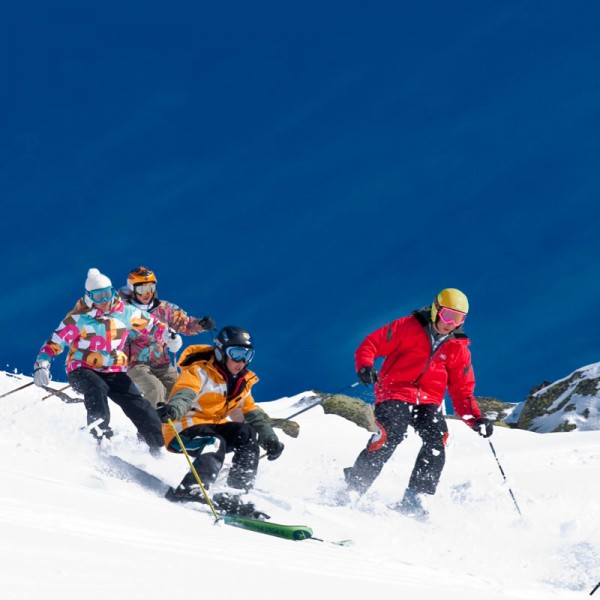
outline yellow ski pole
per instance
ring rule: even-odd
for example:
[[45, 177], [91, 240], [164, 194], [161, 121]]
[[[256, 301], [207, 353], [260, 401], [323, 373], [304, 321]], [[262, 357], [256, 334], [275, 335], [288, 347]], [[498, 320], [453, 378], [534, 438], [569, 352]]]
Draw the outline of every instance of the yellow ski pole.
[[213, 514], [215, 518], [215, 522], [219, 520], [219, 516], [217, 514], [213, 504], [206, 491], [199, 476], [182, 441], [180, 436], [175, 427], [170, 417], [167, 422], [172, 428], [176, 438], [187, 460], [191, 470], [196, 480], [200, 487], [205, 499]]

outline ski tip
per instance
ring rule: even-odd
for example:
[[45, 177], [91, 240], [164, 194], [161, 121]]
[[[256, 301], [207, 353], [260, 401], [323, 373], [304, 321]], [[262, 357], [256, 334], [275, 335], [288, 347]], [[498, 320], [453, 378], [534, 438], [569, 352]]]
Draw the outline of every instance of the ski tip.
[[292, 539], [299, 541], [312, 538], [312, 531], [309, 527], [296, 528], [292, 533]]

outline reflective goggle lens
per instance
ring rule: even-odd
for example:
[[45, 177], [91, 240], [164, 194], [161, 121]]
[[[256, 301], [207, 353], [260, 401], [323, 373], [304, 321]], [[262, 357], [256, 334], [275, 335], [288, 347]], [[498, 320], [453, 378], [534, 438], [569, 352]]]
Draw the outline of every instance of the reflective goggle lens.
[[465, 321], [466, 313], [458, 311], [445, 307], [440, 307], [438, 313], [441, 320], [446, 324], [451, 324], [457, 326], [461, 325]]
[[114, 295], [114, 291], [112, 287], [108, 287], [102, 289], [90, 291], [88, 294], [89, 298], [95, 303], [100, 304], [112, 299], [113, 295]]
[[134, 286], [135, 293], [139, 295], [143, 295], [150, 292], [154, 293], [156, 289], [156, 284], [154, 283], [150, 283], [148, 284], [139, 284]]
[[225, 352], [228, 357], [235, 362], [240, 362], [244, 361], [248, 364], [252, 361], [254, 354], [254, 349], [246, 347], [232, 346], [226, 348]]

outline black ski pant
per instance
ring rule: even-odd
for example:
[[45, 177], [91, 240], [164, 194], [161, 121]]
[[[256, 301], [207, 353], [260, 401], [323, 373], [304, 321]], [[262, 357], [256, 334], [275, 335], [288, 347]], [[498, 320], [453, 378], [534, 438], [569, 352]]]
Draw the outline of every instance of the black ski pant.
[[[215, 481], [223, 465], [226, 453], [233, 452], [231, 466], [227, 480], [227, 485], [232, 488], [249, 490], [253, 487], [258, 468], [259, 454], [260, 450], [255, 429], [246, 423], [231, 422], [220, 424], [210, 424], [193, 426], [182, 431], [180, 436], [189, 454], [195, 457], [193, 464], [198, 473], [203, 485], [207, 488]], [[191, 471], [184, 478], [180, 485], [188, 487], [196, 483], [194, 475]], [[171, 444], [169, 449], [180, 451], [179, 445], [175, 439]], [[199, 438], [207, 438], [204, 445], [198, 444]]]
[[353, 467], [344, 470], [349, 489], [362, 493], [366, 492], [375, 480], [400, 443], [406, 438], [408, 426], [412, 426], [422, 440], [422, 445], [414, 466], [408, 486], [415, 489], [418, 493], [434, 494], [438, 484], [445, 462], [445, 445], [448, 434], [447, 424], [439, 406], [430, 404], [414, 405], [403, 401], [391, 400], [376, 404], [374, 415], [378, 430], [369, 441], [366, 448], [359, 454]]
[[115, 402], [132, 422], [145, 442], [151, 447], [155, 448], [164, 447], [164, 440], [162, 434], [162, 426], [156, 410], [142, 397], [139, 390], [126, 373], [121, 372], [111, 373], [105, 373], [85, 368], [80, 368], [68, 373], [69, 382], [75, 391], [80, 392], [84, 397], [84, 403], [87, 413], [87, 425], [98, 422], [96, 426], [101, 432], [109, 432], [110, 414], [108, 398]]

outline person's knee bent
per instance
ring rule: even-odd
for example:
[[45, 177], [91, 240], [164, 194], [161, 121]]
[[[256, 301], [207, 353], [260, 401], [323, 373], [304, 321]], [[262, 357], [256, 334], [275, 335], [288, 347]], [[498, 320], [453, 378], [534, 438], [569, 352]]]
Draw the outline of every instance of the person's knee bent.
[[253, 427], [246, 423], [241, 423], [236, 436], [235, 442], [236, 446], [241, 447], [256, 444], [258, 447], [258, 440], [256, 431]]

